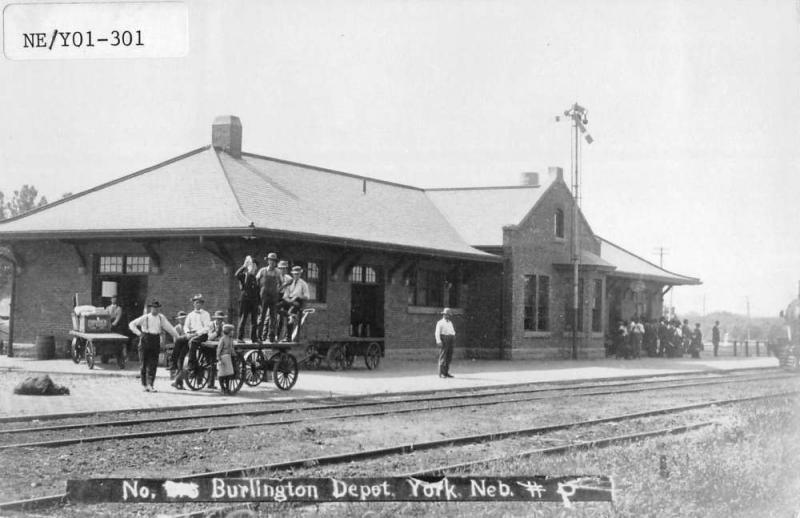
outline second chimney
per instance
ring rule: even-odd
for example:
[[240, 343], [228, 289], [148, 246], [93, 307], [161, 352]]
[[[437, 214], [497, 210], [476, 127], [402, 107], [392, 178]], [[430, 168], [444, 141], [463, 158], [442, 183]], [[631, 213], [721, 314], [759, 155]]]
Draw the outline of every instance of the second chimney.
[[526, 186], [539, 187], [539, 172], [522, 172], [521, 175], [521, 185]]
[[242, 126], [239, 118], [231, 115], [225, 116], [217, 116], [214, 120], [212, 126], [212, 144], [215, 149], [223, 150], [233, 157], [240, 158], [241, 154]]

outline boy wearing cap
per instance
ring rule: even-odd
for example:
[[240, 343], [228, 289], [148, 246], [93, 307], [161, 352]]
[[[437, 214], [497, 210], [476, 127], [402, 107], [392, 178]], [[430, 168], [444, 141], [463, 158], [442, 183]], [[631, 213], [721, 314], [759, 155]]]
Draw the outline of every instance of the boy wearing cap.
[[194, 309], [186, 316], [184, 326], [185, 334], [176, 340], [173, 352], [173, 362], [178, 374], [172, 384], [172, 386], [178, 389], [183, 389], [183, 380], [186, 376], [186, 371], [182, 368], [184, 359], [188, 350], [189, 358], [189, 366], [194, 369], [197, 364], [197, 349], [202, 343], [208, 339], [208, 334], [211, 327], [211, 318], [208, 312], [203, 309], [204, 299], [200, 293], [191, 298]]
[[[265, 337], [271, 342], [275, 340], [275, 330], [276, 326], [278, 305], [280, 300], [280, 292], [283, 281], [283, 275], [276, 265], [278, 257], [276, 253], [272, 252], [266, 256], [267, 266], [260, 269], [256, 275], [257, 282], [258, 282], [261, 305], [261, 310], [257, 332], [258, 336], [262, 341]], [[269, 323], [265, 322], [269, 311]], [[264, 329], [266, 323], [268, 328]]]
[[452, 358], [455, 339], [455, 332], [453, 324], [451, 320], [452, 312], [450, 308], [444, 308], [442, 312], [442, 319], [437, 322], [435, 330], [435, 340], [440, 349], [438, 362], [439, 368], [439, 378], [450, 378], [454, 377], [449, 372], [449, 368]]
[[249, 317], [251, 327], [250, 331], [251, 341], [256, 342], [258, 338], [258, 308], [260, 287], [257, 278], [257, 273], [256, 264], [249, 254], [245, 259], [244, 264], [236, 271], [235, 275], [239, 282], [240, 286], [239, 311], [238, 340], [243, 343], [245, 324]]
[[161, 341], [161, 334], [166, 331], [177, 341], [179, 336], [174, 328], [165, 316], [159, 313], [161, 305], [156, 299], [148, 304], [149, 313], [145, 314], [129, 323], [129, 329], [136, 335], [141, 337], [141, 344], [142, 362], [140, 378], [145, 392], [155, 392], [154, 383], [157, 367]]

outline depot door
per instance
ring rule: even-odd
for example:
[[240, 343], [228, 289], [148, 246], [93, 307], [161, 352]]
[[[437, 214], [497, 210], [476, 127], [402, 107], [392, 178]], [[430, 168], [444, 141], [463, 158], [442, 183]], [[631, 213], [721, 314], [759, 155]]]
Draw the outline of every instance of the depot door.
[[378, 269], [367, 266], [354, 266], [351, 270], [349, 278], [351, 283], [351, 321], [350, 332], [351, 336], [366, 337], [384, 337], [384, 288]]

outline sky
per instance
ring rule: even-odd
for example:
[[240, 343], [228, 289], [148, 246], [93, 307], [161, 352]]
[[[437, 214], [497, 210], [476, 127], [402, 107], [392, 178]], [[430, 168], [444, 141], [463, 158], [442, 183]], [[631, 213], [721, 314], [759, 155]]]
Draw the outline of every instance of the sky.
[[92, 187], [210, 143], [210, 125], [216, 115], [231, 114], [241, 118], [245, 151], [421, 187], [515, 185], [524, 171], [546, 173], [548, 165], [570, 168], [570, 127], [554, 118], [576, 102], [588, 109], [588, 128], [595, 142], [582, 148], [582, 209], [595, 233], [657, 264], [659, 247], [665, 248], [664, 268], [703, 280], [700, 286], [675, 288], [669, 296], [679, 313], [731, 311], [773, 317], [798, 295], [800, 247], [800, 4], [799, 0], [505, 1], [436, 0], [240, 1], [187, 1], [188, 5], [188, 50], [184, 56], [167, 58], [10, 60], [0, 55], [0, 189], [7, 194], [31, 183], [51, 200]]

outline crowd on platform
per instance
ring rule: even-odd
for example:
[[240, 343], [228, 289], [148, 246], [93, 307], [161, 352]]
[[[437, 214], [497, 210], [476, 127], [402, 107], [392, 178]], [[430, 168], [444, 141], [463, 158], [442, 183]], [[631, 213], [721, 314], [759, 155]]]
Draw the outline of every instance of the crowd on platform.
[[703, 335], [698, 322], [693, 329], [689, 326], [689, 321], [685, 319], [681, 322], [678, 318], [668, 319], [662, 316], [659, 320], [634, 317], [627, 322], [622, 320], [618, 321], [617, 326], [612, 332], [607, 349], [607, 356], [628, 359], [639, 358], [643, 356], [672, 358], [681, 357], [685, 354], [690, 354], [692, 358], [699, 358], [703, 347]]

